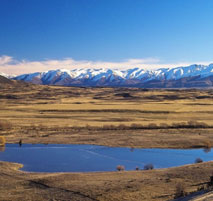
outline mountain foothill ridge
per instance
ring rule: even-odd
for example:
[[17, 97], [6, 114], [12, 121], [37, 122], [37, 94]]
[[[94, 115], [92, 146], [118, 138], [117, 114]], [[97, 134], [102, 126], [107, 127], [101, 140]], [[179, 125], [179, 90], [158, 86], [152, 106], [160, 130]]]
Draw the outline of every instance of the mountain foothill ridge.
[[20, 80], [36, 84], [50, 85], [73, 86], [96, 87], [96, 86], [117, 87], [127, 87], [162, 88], [173, 88], [208, 87], [213, 87], [213, 64], [205, 65], [200, 65], [194, 64], [189, 66], [184, 67], [168, 68], [162, 68], [154, 70], [147, 70], [140, 68], [134, 68], [125, 70], [105, 68], [95, 69], [90, 68], [88, 69], [75, 69], [71, 70], [63, 69], [51, 70], [44, 72], [40, 72], [18, 75], [20, 76], [9, 76], [0, 73], [1, 76], [7, 77], [14, 80]]

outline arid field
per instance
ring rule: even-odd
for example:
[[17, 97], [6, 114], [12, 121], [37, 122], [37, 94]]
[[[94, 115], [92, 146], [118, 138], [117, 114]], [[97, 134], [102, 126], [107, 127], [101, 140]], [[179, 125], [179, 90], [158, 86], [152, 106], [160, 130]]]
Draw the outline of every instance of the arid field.
[[[5, 137], [7, 143], [18, 143], [21, 138], [23, 143], [58, 143], [91, 144], [126, 147], [157, 148], [202, 148], [210, 149], [213, 144], [213, 91], [209, 89], [202, 90], [194, 89], [171, 90], [122, 88], [83, 88], [35, 85], [19, 83], [13, 82], [0, 87], [0, 135]], [[34, 173], [28, 173], [18, 170], [22, 165], [0, 162], [0, 200], [12, 201], [45, 200], [66, 200], [79, 201], [83, 200], [116, 201], [155, 201], [172, 200], [177, 192], [177, 186], [181, 185], [186, 193], [191, 193], [206, 187], [213, 172], [213, 162], [202, 163], [175, 168], [143, 171], [133, 171], [90, 173], [56, 173], [52, 174]]]
[[212, 133], [213, 129], [213, 90], [153, 90], [122, 88], [83, 88], [48, 86], [38, 86], [25, 84], [18, 87], [11, 86], [0, 89], [0, 122], [1, 134], [5, 136], [8, 142], [12, 143], [17, 142], [22, 139], [24, 143], [69, 143], [92, 144], [114, 146], [137, 147], [185, 148], [200, 147], [208, 147], [213, 145], [213, 137]]
[[46, 200], [50, 201], [54, 200], [61, 201], [139, 201], [159, 201], [172, 200], [177, 193], [177, 186], [179, 185], [183, 187], [186, 193], [191, 193], [196, 191], [207, 185], [210, 175], [212, 175], [213, 163], [211, 162], [185, 166], [176, 168], [141, 171], [104, 172], [102, 173], [54, 173], [50, 174], [34, 173], [28, 173], [17, 170], [22, 166], [19, 164], [0, 162], [0, 200], [13, 201], [41, 201]]

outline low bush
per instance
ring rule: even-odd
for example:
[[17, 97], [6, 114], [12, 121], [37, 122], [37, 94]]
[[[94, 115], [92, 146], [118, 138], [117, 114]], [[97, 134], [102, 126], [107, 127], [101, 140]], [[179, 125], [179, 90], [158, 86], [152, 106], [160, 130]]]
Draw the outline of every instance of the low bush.
[[202, 191], [206, 189], [205, 185], [201, 185], [203, 186], [199, 186], [197, 189], [197, 191]]
[[[117, 130], [129, 130], [146, 129], [150, 130], [155, 129], [177, 129], [184, 128], [188, 129], [205, 128], [213, 128], [213, 126], [207, 124], [202, 122], [190, 121], [189, 122], [185, 122], [173, 123], [171, 125], [164, 123], [160, 123], [159, 125], [154, 123], [151, 123], [147, 125], [133, 123], [130, 125], [126, 124], [122, 124], [116, 125], [111, 124], [100, 126], [93, 126], [87, 125], [83, 127], [81, 127], [73, 126], [72, 129], [77, 130]], [[211, 146], [211, 144], [207, 143], [209, 144], [205, 145], [207, 147]], [[124, 121], [123, 119], [122, 121]]]
[[169, 128], [170, 126], [166, 123], [160, 123], [160, 128]]
[[114, 125], [103, 125], [102, 129], [105, 130], [116, 130], [116, 126]]
[[148, 124], [147, 128], [150, 129], [154, 129], [158, 128], [157, 124], [153, 123], [149, 123], [151, 124]]
[[187, 194], [185, 190], [185, 186], [181, 183], [179, 183], [176, 185], [175, 196], [174, 197], [175, 199], [178, 198], [185, 196], [187, 195], [185, 194]]
[[144, 166], [144, 170], [150, 170], [154, 169], [154, 168], [153, 164], [149, 163], [151, 164], [147, 164]]
[[119, 124], [117, 127], [118, 130], [124, 130], [128, 129], [128, 126], [124, 124]]
[[188, 126], [192, 128], [198, 128], [196, 127], [203, 128], [208, 128], [209, 126], [209, 125], [203, 122], [192, 121], [188, 121]]
[[209, 182], [207, 184], [208, 189], [211, 190], [213, 189], [213, 176], [210, 176]]
[[119, 165], [115, 168], [119, 171], [124, 171], [125, 169], [125, 167], [121, 165]]
[[11, 128], [11, 124], [7, 121], [5, 120], [1, 120], [0, 118], [0, 130], [7, 130]]
[[200, 158], [197, 158], [195, 161], [195, 163], [202, 163], [204, 161]]

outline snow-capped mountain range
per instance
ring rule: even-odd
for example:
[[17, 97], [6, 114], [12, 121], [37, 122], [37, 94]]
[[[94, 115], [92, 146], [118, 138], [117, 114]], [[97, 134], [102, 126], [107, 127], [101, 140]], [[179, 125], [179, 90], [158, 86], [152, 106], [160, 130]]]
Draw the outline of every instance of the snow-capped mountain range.
[[195, 64], [190, 66], [185, 67], [167, 68], [163, 68], [155, 70], [145, 70], [140, 68], [136, 68], [124, 70], [112, 69], [80, 69], [68, 70], [64, 69], [52, 70], [45, 72], [40, 72], [29, 74], [25, 74], [17, 76], [12, 79], [18, 80], [22, 80], [27, 82], [31, 82], [35, 84], [55, 85], [72, 86], [116, 86], [139, 87], [200, 87], [209, 87], [213, 86], [213, 64], [207, 65], [197, 65]]
[[13, 78], [17, 76], [15, 75], [9, 75], [4, 73], [0, 73], [0, 77], [1, 76], [11, 79], [9, 78]]

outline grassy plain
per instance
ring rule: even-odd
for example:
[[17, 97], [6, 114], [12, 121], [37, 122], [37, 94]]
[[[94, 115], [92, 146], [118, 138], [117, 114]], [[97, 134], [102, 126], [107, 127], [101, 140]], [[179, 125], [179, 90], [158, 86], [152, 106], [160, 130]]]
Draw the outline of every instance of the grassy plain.
[[0, 121], [9, 125], [7, 129], [1, 129], [0, 134], [6, 137], [7, 142], [18, 142], [21, 138], [24, 142], [31, 143], [69, 143], [94, 144], [114, 146], [139, 147], [185, 148], [200, 147], [208, 147], [213, 145], [213, 90], [152, 90], [121, 88], [83, 88], [48, 86], [24, 85], [20, 88], [14, 87], [5, 87], [0, 90]]
[[[122, 88], [82, 88], [51, 86], [39, 86], [27, 84], [23, 84], [18, 87], [14, 85], [0, 86], [0, 135], [5, 137], [8, 143], [18, 143], [21, 138], [23, 143], [61, 143], [94, 144], [113, 146], [134, 147], [188, 148], [197, 147], [210, 148], [213, 144], [213, 90], [153, 90]], [[4, 162], [0, 162], [0, 200], [15, 201], [43, 200], [72, 201], [90, 200], [101, 201], [160, 201], [172, 199], [175, 193], [176, 185], [180, 183], [185, 186], [186, 192], [193, 192], [207, 183], [212, 175], [213, 162], [209, 162], [168, 169], [141, 171], [106, 172], [100, 173], [58, 173], [52, 174], [28, 173], [17, 170], [22, 165]]]
[[213, 166], [213, 162], [190, 165], [175, 168], [141, 171], [104, 172], [100, 173], [44, 173], [28, 173], [18, 170], [22, 165], [12, 163], [0, 162], [0, 200], [13, 201], [54, 201], [52, 200], [59, 201], [159, 201], [172, 200], [176, 192], [176, 187], [179, 183], [184, 186], [184, 190], [188, 193], [194, 192], [199, 188], [207, 184], [212, 173]]

